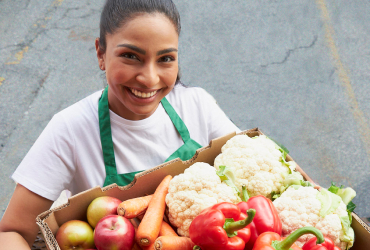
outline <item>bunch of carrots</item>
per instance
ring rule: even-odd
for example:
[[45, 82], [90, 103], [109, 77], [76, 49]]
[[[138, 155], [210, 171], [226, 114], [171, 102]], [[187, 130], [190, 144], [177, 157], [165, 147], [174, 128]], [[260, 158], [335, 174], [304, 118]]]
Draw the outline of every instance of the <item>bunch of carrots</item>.
[[130, 220], [135, 229], [135, 243], [132, 249], [137, 250], [192, 250], [195, 244], [187, 237], [179, 236], [171, 226], [164, 220], [166, 207], [165, 198], [168, 192], [169, 184], [172, 178], [172, 175], [167, 175], [158, 186], [154, 193], [154, 194], [127, 200], [122, 202], [117, 209], [118, 214]]

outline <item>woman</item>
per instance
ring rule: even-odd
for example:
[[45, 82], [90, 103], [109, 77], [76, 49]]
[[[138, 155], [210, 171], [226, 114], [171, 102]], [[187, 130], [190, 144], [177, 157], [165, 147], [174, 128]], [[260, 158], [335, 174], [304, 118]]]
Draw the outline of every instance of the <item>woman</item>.
[[3, 218], [0, 223], [0, 249], [28, 249], [35, 239], [38, 229], [35, 220], [36, 216], [49, 208], [63, 190], [68, 189], [74, 194], [96, 186], [104, 186], [114, 183], [122, 186], [130, 183], [136, 173], [158, 165], [166, 161], [177, 158], [184, 160], [190, 159], [198, 148], [208, 145], [210, 140], [239, 130], [226, 116], [207, 92], [200, 88], [187, 88], [179, 84], [178, 49], [178, 40], [181, 26], [178, 12], [171, 0], [161, 0], [151, 1], [107, 0], [100, 19], [100, 38], [96, 39], [95, 44], [99, 66], [101, 70], [105, 71], [108, 87], [89, 96], [55, 115], [12, 176], [18, 184]]

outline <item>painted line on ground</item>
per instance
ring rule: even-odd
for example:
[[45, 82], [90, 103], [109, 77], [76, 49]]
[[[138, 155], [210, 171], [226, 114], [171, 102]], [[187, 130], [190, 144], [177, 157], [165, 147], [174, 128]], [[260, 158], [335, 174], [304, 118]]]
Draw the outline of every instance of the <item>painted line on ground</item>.
[[368, 159], [370, 159], [370, 130], [363, 112], [360, 108], [354, 91], [351, 84], [351, 80], [349, 76], [349, 70], [341, 60], [334, 38], [335, 38], [335, 32], [333, 26], [331, 25], [331, 21], [330, 17], [325, 0], [316, 0], [318, 7], [321, 11], [323, 24], [324, 24], [326, 41], [329, 48], [330, 48], [331, 54], [334, 60], [337, 73], [340, 81], [345, 88], [345, 92], [348, 97], [349, 106], [355, 120], [358, 126], [358, 132], [360, 133], [362, 141], [368, 156]]
[[[23, 45], [21, 50], [17, 52], [12, 56], [11, 56], [8, 58], [6, 63], [3, 63], [6, 65], [10, 65], [19, 64], [23, 58], [25, 53], [28, 52], [29, 48], [29, 46], [27, 45]], [[47, 16], [37, 21], [37, 23], [33, 24], [33, 27], [37, 28], [40, 27], [44, 29], [46, 28], [46, 24], [48, 20], [51, 20], [51, 17]], [[64, 0], [54, 0], [54, 1], [51, 6], [53, 8], [60, 6]], [[30, 43], [30, 44], [34, 42], [36, 38], [36, 36]], [[49, 8], [49, 12], [51, 9], [52, 8]], [[15, 57], [15, 61], [14, 59]]]

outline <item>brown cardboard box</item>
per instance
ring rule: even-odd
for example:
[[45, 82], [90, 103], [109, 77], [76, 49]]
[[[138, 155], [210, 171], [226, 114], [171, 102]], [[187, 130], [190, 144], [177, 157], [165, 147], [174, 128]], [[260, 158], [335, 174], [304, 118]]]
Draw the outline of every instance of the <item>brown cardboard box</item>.
[[[115, 183], [104, 188], [96, 187], [71, 197], [66, 204], [60, 206], [40, 214], [37, 218], [37, 222], [44, 237], [48, 250], [60, 250], [58, 245], [54, 236], [60, 225], [69, 220], [75, 219], [86, 220], [86, 211], [88, 206], [93, 199], [102, 196], [112, 196], [124, 200], [153, 193], [157, 186], [164, 177], [169, 174], [173, 176], [183, 173], [186, 168], [196, 162], [205, 162], [212, 165], [216, 156], [221, 153], [221, 147], [232, 137], [236, 135], [233, 133], [211, 141], [209, 145], [198, 150], [195, 156], [191, 159], [184, 162], [179, 159], [176, 159], [140, 173], [136, 175], [135, 180], [130, 184], [124, 187], [118, 187]], [[370, 227], [364, 222], [353, 212], [353, 219], [352, 226], [355, 232], [355, 243], [351, 250], [366, 250], [370, 249]], [[258, 128], [240, 132], [251, 137], [261, 135], [262, 133]], [[302, 173], [305, 179], [312, 182], [311, 178], [298, 166], [297, 170]], [[287, 160], [293, 160], [288, 154]]]

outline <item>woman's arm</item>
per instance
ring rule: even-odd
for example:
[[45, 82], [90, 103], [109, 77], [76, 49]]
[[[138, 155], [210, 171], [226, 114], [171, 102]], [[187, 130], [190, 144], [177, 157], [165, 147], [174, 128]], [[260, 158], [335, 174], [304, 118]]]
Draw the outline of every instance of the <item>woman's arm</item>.
[[30, 250], [30, 246], [29, 245], [23, 237], [19, 234], [15, 232], [0, 232], [0, 243], [1, 241], [0, 249], [3, 250], [11, 249], [26, 250]]
[[0, 222], [0, 250], [5, 249], [30, 249], [36, 238], [39, 229], [36, 223], [36, 217], [41, 213], [49, 209], [53, 202], [36, 194], [19, 184], [16, 187], [12, 197], [6, 210], [3, 217]]

